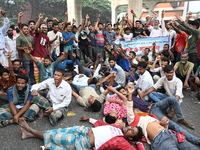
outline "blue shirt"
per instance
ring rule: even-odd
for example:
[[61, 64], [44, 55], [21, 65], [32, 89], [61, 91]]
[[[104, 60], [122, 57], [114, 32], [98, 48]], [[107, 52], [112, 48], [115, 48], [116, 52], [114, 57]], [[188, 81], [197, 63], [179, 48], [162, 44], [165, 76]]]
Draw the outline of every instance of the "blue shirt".
[[95, 46], [96, 45], [95, 32], [94, 30], [94, 32], [90, 32], [88, 35], [88, 38], [92, 41], [87, 43], [89, 44], [87, 45]]
[[126, 59], [122, 58], [122, 56], [118, 55], [117, 58], [117, 63], [120, 67], [121, 66], [122, 69], [128, 72], [129, 72], [131, 67], [130, 66], [130, 62]]
[[[75, 34], [71, 32], [70, 35], [68, 32], [64, 32], [63, 34], [62, 32], [62, 36], [63, 40], [67, 40], [66, 41], [70, 39], [70, 38], [74, 36], [75, 38]], [[73, 40], [70, 40], [69, 42], [64, 45], [67, 46], [68, 46], [73, 44]]]
[[[24, 106], [24, 102], [26, 101], [25, 98], [25, 92], [27, 87], [23, 90], [25, 91], [21, 94], [18, 93], [19, 96], [18, 103], [14, 105], [20, 105]], [[8, 101], [9, 102], [13, 102], [13, 92], [12, 94], [13, 90], [13, 87], [15, 86], [10, 87], [7, 91]], [[31, 86], [29, 86], [29, 92], [28, 96], [27, 101], [31, 101], [33, 96], [31, 94]]]
[[[57, 66], [56, 65], [54, 69], [61, 68], [62, 69], [66, 69], [68, 63], [69, 64], [73, 64], [74, 63], [76, 59], [71, 59], [73, 60], [66, 60], [59, 62]], [[57, 60], [58, 58], [56, 55], [55, 51], [53, 51], [52, 56], [54, 60]]]

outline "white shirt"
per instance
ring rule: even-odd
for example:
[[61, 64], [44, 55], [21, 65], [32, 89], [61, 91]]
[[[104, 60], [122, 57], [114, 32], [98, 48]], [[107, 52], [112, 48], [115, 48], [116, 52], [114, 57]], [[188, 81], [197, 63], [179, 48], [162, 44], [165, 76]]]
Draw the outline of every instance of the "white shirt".
[[16, 45], [16, 37], [13, 36], [13, 39], [10, 39], [7, 35], [5, 38], [5, 47], [6, 51], [12, 51], [11, 59], [12, 61], [16, 59], [19, 59], [18, 50], [17, 52]]
[[31, 91], [35, 90], [39, 91], [45, 89], [49, 89], [47, 96], [47, 99], [51, 101], [53, 106], [53, 110], [56, 110], [60, 108], [66, 107], [70, 104], [71, 100], [71, 97], [72, 91], [71, 87], [66, 81], [62, 80], [62, 81], [58, 87], [55, 86], [55, 83], [53, 78], [49, 79], [48, 79], [38, 84], [33, 85]]
[[133, 33], [128, 34], [130, 35], [124, 34], [123, 37], [125, 41], [131, 41], [131, 38], [133, 38]]
[[[76, 75], [73, 80], [72, 83], [72, 84], [82, 86], [88, 86], [88, 79], [89, 79], [86, 75], [82, 74], [78, 74], [80, 75]], [[83, 77], [79, 78], [79, 76], [80, 76], [83, 75]]]
[[98, 150], [99, 148], [100, 147], [105, 143], [111, 139], [117, 136], [123, 136], [123, 134], [121, 130], [121, 129], [118, 128], [110, 125], [104, 125], [106, 126], [101, 126], [93, 128], [92, 127], [93, 134], [94, 132], [95, 142], [95, 149]]
[[56, 34], [55, 34], [53, 30], [51, 32], [50, 30], [47, 34], [47, 37], [48, 35], [50, 42], [51, 40], [52, 42], [53, 38], [54, 40], [57, 35], [58, 37], [53, 43], [50, 44], [51, 52], [52, 53], [54, 48], [53, 47], [54, 43], [58, 44], [57, 45], [56, 51], [56, 55], [59, 56], [60, 54], [60, 38], [58, 38], [61, 37], [61, 42], [63, 40], [62, 37], [62, 33], [58, 31]]
[[165, 26], [164, 19], [162, 19], [161, 24], [162, 28], [157, 27], [159, 28], [158, 29], [154, 29], [154, 27], [153, 26], [149, 26], [148, 30], [150, 31], [150, 37], [154, 37], [165, 36], [169, 35], [169, 34]]
[[178, 101], [182, 102], [182, 98], [184, 97], [182, 93], [182, 87], [183, 85], [181, 80], [175, 76], [172, 77], [174, 78], [170, 81], [167, 80], [166, 76], [165, 76], [161, 78], [160, 78], [153, 87], [156, 89], [157, 89], [161, 87], [165, 87], [164, 88], [166, 92], [165, 94], [169, 96], [176, 96], [176, 95], [180, 97], [180, 100]]
[[0, 49], [1, 51], [4, 47], [5, 49], [5, 43], [4, 36], [6, 36], [6, 33], [10, 26], [10, 22], [8, 18], [6, 17], [4, 17], [4, 23], [3, 27], [0, 28]]
[[161, 77], [164, 77], [165, 75], [163, 70], [162, 67], [156, 67], [158, 68], [150, 69], [151, 72], [160, 72]]
[[[126, 79], [124, 70], [118, 65], [116, 64], [114, 65], [116, 66], [112, 67], [117, 69], [115, 80], [116, 83], [122, 86], [125, 86]], [[110, 73], [112, 73], [113, 72], [111, 68]]]
[[[135, 82], [137, 87], [141, 88], [143, 93], [144, 93], [150, 88], [154, 85], [154, 83], [152, 77], [148, 71], [146, 71], [142, 74], [144, 75], [139, 75], [139, 79], [136, 81]], [[148, 100], [148, 96], [146, 96], [145, 95], [144, 100]]]

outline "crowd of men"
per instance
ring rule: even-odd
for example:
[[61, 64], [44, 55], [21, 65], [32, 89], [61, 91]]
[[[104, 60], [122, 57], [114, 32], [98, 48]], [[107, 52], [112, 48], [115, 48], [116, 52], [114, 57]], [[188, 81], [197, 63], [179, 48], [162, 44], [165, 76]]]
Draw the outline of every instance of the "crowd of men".
[[[50, 149], [90, 149], [92, 148], [102, 150], [116, 149], [123, 150], [135, 149], [129, 142], [135, 142], [138, 150], [143, 150], [144, 148], [140, 142], [145, 141], [150, 144], [153, 150], [166, 149], [194, 150], [198, 148], [191, 144], [200, 145], [200, 139], [194, 136], [170, 119], [176, 116], [178, 122], [193, 130], [196, 129], [194, 125], [185, 119], [181, 106], [183, 99], [183, 89], [193, 90], [190, 96], [200, 99], [199, 87], [200, 83], [200, 68], [199, 64], [200, 50], [200, 33], [199, 29], [200, 19], [196, 18], [190, 13], [187, 17], [185, 21], [178, 15], [175, 16], [177, 20], [164, 21], [165, 11], [162, 11], [162, 17], [160, 22], [158, 19], [158, 14], [152, 11], [153, 15], [144, 17], [144, 12], [139, 19], [131, 18], [127, 15], [118, 20], [113, 26], [110, 21], [102, 24], [100, 18], [97, 18], [95, 22], [91, 24], [89, 15], [86, 15], [79, 26], [75, 25], [76, 20], [68, 21], [68, 12], [65, 13], [65, 21], [61, 22], [56, 18], [48, 19], [39, 13], [37, 22], [30, 20], [28, 24], [21, 22], [24, 12], [18, 14], [18, 25], [10, 25], [9, 18], [6, 17], [6, 13], [1, 7], [0, 11], [4, 20], [3, 25], [0, 29], [0, 100], [5, 104], [0, 107], [0, 127], [5, 127], [11, 124], [19, 124], [22, 132], [22, 139], [34, 137], [44, 139], [45, 148]], [[73, 96], [86, 112], [87, 111], [96, 112], [103, 111], [105, 116], [102, 121], [98, 121], [92, 118], [82, 117], [82, 121], [89, 120], [95, 127], [93, 128], [78, 126], [62, 129], [57, 129], [45, 131], [38, 131], [31, 128], [26, 122], [34, 121], [37, 119], [41, 119], [45, 116], [49, 118], [50, 125], [57, 125], [59, 119], [63, 119]], [[127, 52], [121, 44], [116, 44], [115, 41], [130, 41], [136, 37], [159, 37], [162, 36], [169, 36], [169, 43], [166, 43], [161, 51], [156, 51], [156, 42], [152, 41], [151, 48], [147, 47], [142, 51], [143, 55], [139, 58], [134, 51]]]

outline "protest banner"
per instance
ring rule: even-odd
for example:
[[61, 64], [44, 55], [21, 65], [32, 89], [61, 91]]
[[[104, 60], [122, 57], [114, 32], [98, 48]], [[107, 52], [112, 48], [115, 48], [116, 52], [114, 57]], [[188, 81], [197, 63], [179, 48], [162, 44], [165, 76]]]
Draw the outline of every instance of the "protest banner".
[[152, 46], [153, 48], [152, 43], [155, 42], [156, 42], [156, 46], [155, 49], [157, 53], [162, 50], [163, 50], [164, 43], [165, 44], [169, 44], [170, 42], [170, 37], [168, 36], [163, 36], [161, 37], [137, 37], [133, 39], [131, 40], [133, 41], [124, 41], [116, 40], [115, 43], [116, 45], [121, 44], [123, 49], [126, 50], [126, 54], [128, 55], [130, 51], [134, 51], [136, 53], [137, 57], [140, 57], [145, 54], [144, 53], [145, 48], [150, 48], [150, 54], [149, 52], [150, 62], [152, 59]]

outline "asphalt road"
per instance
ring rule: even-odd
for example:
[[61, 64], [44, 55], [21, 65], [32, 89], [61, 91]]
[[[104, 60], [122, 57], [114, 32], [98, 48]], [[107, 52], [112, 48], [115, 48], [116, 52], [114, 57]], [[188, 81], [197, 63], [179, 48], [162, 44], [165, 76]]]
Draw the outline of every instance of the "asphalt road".
[[[102, 119], [103, 116], [102, 111], [97, 113], [93, 113], [84, 111], [82, 107], [81, 107], [77, 104], [75, 99], [73, 98], [70, 105], [69, 104], [68, 112], [68, 116], [65, 116], [64, 119], [60, 120], [56, 126], [53, 126], [49, 124], [48, 118], [44, 117], [43, 119], [28, 123], [32, 128], [39, 130], [46, 130], [60, 128], [64, 128], [76, 125], [92, 126], [89, 123], [85, 122], [80, 122], [79, 119], [82, 116], [86, 116], [98, 119]], [[18, 125], [14, 124], [15, 125], [11, 125], [4, 128], [0, 128], [0, 150], [39, 150], [41, 145], [43, 145], [43, 141], [39, 139], [34, 139], [34, 138], [23, 140], [21, 138], [21, 132]], [[184, 96], [183, 102], [181, 105], [182, 108], [185, 116], [187, 120], [194, 124], [196, 128], [195, 130], [191, 130], [185, 127], [186, 126], [179, 125], [181, 126], [187, 130], [192, 134], [198, 137], [200, 137], [200, 120], [199, 116], [200, 112], [200, 104], [196, 104], [193, 102], [200, 102], [200, 101], [190, 97], [188, 91], [184, 91]], [[150, 150], [150, 146], [146, 143], [145, 146], [146, 150]], [[174, 120], [176, 121], [176, 117]]]

